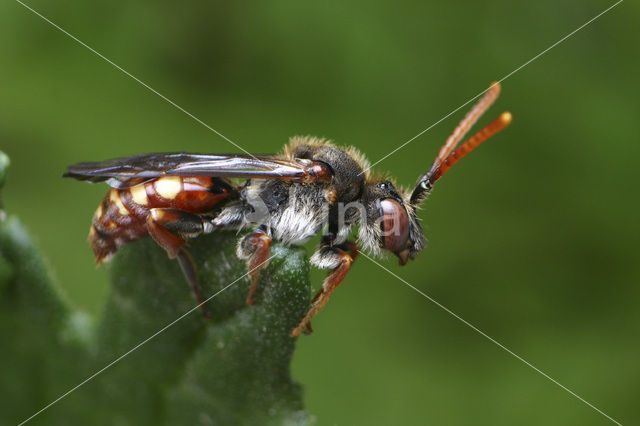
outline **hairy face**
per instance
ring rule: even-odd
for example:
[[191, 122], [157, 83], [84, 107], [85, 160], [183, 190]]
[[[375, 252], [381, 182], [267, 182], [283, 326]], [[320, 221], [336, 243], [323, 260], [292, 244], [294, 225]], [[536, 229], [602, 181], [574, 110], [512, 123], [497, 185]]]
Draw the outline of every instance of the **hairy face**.
[[359, 239], [362, 245], [377, 255], [384, 249], [396, 255], [399, 259], [400, 264], [404, 265], [408, 259], [414, 258], [421, 249], [425, 247], [426, 242], [413, 207], [408, 201], [408, 196], [402, 188], [397, 189], [390, 181], [370, 181], [365, 186], [365, 192], [362, 199], [367, 213], [367, 222], [361, 224]]

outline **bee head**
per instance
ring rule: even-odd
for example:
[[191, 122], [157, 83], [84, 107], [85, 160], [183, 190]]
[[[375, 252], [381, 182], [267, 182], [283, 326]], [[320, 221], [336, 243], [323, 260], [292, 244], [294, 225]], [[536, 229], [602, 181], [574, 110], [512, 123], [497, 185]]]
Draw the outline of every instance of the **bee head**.
[[404, 265], [408, 259], [413, 259], [421, 249], [426, 246], [426, 241], [418, 220], [413, 206], [409, 201], [409, 195], [398, 189], [389, 181], [370, 182], [367, 186], [364, 198], [367, 208], [367, 225], [361, 228], [361, 240], [366, 247], [376, 250], [385, 249], [398, 256], [400, 265]]

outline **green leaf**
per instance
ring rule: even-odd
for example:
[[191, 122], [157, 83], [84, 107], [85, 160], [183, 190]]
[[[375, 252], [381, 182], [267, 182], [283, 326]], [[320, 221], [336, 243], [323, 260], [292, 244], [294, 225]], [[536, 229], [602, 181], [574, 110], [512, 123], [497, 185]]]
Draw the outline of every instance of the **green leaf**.
[[[310, 418], [303, 409], [301, 388], [290, 376], [290, 364], [296, 341], [289, 336], [309, 306], [309, 266], [303, 249], [273, 245], [271, 263], [261, 272], [260, 289], [254, 306], [248, 306], [245, 301], [249, 286], [245, 264], [235, 256], [236, 233], [221, 232], [194, 240], [190, 248], [197, 265], [205, 297], [215, 296], [206, 304], [213, 320], [204, 320], [177, 263], [168, 259], [164, 251], [148, 238], [123, 247], [109, 266], [111, 290], [101, 315], [96, 321], [72, 308], [55, 287], [46, 265], [18, 220], [11, 217], [0, 223], [0, 337], [4, 343], [0, 359], [0, 424], [15, 424], [27, 418], [75, 386], [116, 360], [112, 365], [33, 419], [32, 424], [103, 424], [107, 425], [210, 424], [309, 424]], [[6, 175], [0, 160], [0, 185]]]
[[[87, 370], [89, 361], [85, 343], [74, 330], [75, 316], [53, 285], [45, 264], [30, 240], [25, 230], [17, 219], [11, 217], [0, 223], [0, 338], [3, 343], [3, 349], [0, 353], [0, 424], [15, 424], [29, 416], [57, 397], [80, 380]], [[51, 412], [42, 415], [42, 423], [50, 423]]]

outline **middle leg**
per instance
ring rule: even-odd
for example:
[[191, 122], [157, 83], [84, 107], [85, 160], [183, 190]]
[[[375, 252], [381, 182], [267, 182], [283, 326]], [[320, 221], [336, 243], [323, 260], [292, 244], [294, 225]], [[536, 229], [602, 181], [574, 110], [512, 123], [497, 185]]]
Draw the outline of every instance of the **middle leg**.
[[247, 259], [247, 267], [251, 282], [251, 286], [246, 301], [246, 303], [251, 305], [255, 303], [254, 297], [258, 287], [259, 281], [259, 273], [261, 269], [267, 266], [269, 258], [272, 239], [263, 229], [256, 229], [253, 233], [246, 235], [239, 243], [237, 251], [238, 258]]

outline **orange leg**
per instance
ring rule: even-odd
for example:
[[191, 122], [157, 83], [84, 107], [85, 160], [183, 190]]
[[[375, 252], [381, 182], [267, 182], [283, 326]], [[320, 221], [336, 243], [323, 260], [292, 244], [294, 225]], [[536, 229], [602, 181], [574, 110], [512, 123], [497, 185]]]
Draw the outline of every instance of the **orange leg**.
[[166, 250], [169, 258], [177, 258], [185, 277], [200, 308], [203, 316], [207, 319], [211, 317], [204, 305], [204, 298], [198, 280], [197, 270], [194, 261], [184, 247], [186, 243], [185, 236], [194, 236], [204, 232], [204, 227], [202, 219], [197, 215], [179, 210], [175, 209], [164, 209], [158, 208], [151, 210], [147, 220], [148, 229], [150, 234], [158, 244]]
[[290, 336], [297, 337], [304, 330], [307, 334], [312, 331], [310, 323], [311, 318], [327, 303], [331, 294], [342, 282], [350, 269], [353, 262], [356, 258], [358, 254], [358, 248], [356, 244], [348, 242], [340, 246], [333, 248], [334, 252], [333, 254], [338, 262], [338, 266], [334, 269], [324, 281], [321, 289], [312, 300], [310, 309], [295, 329], [291, 331]]
[[250, 253], [250, 257], [247, 263], [249, 274], [251, 281], [251, 286], [246, 301], [250, 305], [255, 303], [254, 297], [259, 283], [259, 271], [266, 266], [268, 262], [272, 240], [270, 236], [259, 230], [257, 230], [246, 237], [241, 243], [241, 250], [246, 253]]

